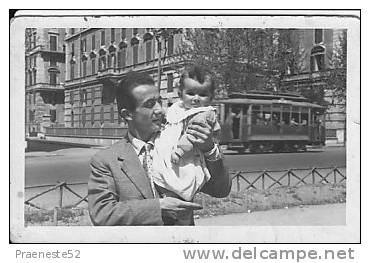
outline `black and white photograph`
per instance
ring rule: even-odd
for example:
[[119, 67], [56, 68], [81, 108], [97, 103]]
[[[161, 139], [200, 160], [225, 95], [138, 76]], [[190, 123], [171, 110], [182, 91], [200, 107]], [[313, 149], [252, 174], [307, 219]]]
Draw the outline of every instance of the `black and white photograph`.
[[318, 11], [250, 10], [235, 12], [189, 11], [185, 12], [93, 11], [31, 11], [16, 14], [10, 26], [10, 159], [10, 239], [15, 243], [356, 243], [360, 240], [360, 11]]

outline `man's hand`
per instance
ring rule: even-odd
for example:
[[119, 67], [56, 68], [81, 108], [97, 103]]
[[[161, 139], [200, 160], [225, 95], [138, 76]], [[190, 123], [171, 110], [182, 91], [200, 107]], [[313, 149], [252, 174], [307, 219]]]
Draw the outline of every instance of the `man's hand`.
[[201, 205], [196, 203], [183, 201], [177, 198], [169, 197], [166, 197], [159, 199], [161, 209], [163, 214], [175, 219], [177, 218], [177, 214], [183, 212], [187, 210], [198, 210], [203, 208]]
[[187, 132], [189, 141], [194, 144], [197, 148], [203, 152], [207, 152], [211, 150], [214, 146], [214, 145], [211, 126], [207, 123], [194, 121], [188, 127], [186, 131]]

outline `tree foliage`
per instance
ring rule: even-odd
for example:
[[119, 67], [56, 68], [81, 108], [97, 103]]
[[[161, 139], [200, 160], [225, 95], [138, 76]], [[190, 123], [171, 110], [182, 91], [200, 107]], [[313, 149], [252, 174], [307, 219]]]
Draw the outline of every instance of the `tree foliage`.
[[329, 73], [328, 78], [327, 85], [328, 83], [328, 88], [331, 92], [333, 101], [337, 103], [335, 104], [345, 105], [346, 101], [346, 95], [347, 69], [347, 33], [344, 29], [338, 39], [337, 45], [334, 46], [333, 55], [331, 61], [331, 66], [332, 68]]
[[219, 84], [220, 92], [241, 92], [249, 90], [279, 90], [280, 82], [285, 75], [298, 71], [299, 63], [299, 45], [298, 40], [292, 37], [293, 29], [229, 28], [220, 28], [218, 29], [189, 29], [185, 31], [183, 42], [180, 48], [180, 53], [184, 60], [191, 61], [209, 68], [215, 75]]

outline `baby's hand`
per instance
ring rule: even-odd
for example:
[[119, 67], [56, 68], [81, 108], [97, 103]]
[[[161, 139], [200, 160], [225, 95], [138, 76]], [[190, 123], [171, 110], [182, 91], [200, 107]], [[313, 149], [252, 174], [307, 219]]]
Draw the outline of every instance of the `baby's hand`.
[[178, 164], [180, 160], [180, 158], [174, 151], [171, 155], [171, 162], [175, 164]]

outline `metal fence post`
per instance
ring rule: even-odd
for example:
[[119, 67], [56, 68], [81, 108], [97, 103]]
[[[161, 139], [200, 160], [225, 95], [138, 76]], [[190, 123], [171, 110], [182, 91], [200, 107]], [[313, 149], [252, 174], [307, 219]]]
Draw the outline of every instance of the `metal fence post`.
[[334, 173], [334, 183], [337, 183], [337, 169], [335, 166], [333, 171]]
[[265, 175], [266, 171], [264, 170], [262, 174], [262, 189], [265, 190]]
[[60, 184], [59, 191], [59, 206], [61, 210], [63, 206], [63, 190], [64, 184], [62, 184], [61, 186]]
[[312, 184], [315, 184], [315, 169], [317, 168], [313, 168], [311, 171], [312, 175]]
[[291, 184], [291, 169], [289, 169], [288, 172], [288, 186], [292, 185]]

